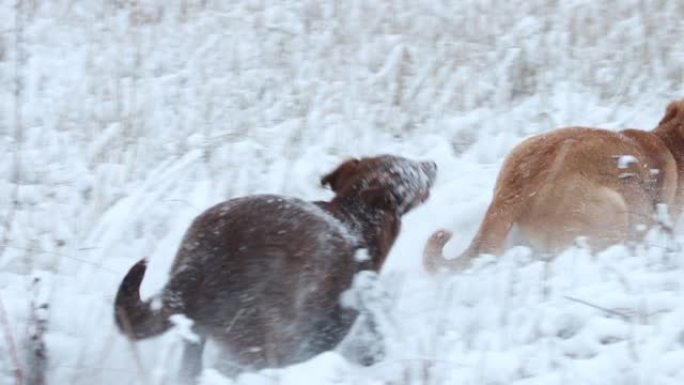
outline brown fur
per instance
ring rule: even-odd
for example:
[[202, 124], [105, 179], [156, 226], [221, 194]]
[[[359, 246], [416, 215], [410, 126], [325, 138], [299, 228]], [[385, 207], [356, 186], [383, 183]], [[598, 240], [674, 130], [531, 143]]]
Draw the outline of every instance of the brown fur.
[[[231, 374], [241, 370], [290, 365], [335, 347], [345, 335], [356, 318], [357, 311], [340, 305], [340, 295], [349, 288], [356, 272], [364, 270], [379, 271], [399, 232], [401, 215], [424, 201], [435, 178], [436, 166], [433, 162], [416, 162], [394, 156], [384, 156], [349, 160], [321, 179], [322, 184], [330, 186], [336, 195], [330, 202], [310, 202], [272, 195], [260, 195], [233, 199], [214, 206], [197, 217], [185, 235], [172, 266], [169, 281], [160, 296], [160, 305], [155, 310], [150, 301], [143, 302], [138, 293], [146, 268], [144, 260], [133, 266], [121, 283], [115, 302], [115, 320], [120, 330], [132, 339], [148, 338], [162, 333], [172, 326], [170, 316], [182, 313], [193, 321], [194, 332], [201, 337], [199, 342], [187, 344], [183, 360], [183, 375], [194, 378], [201, 369], [201, 356], [205, 337], [212, 338], [223, 350], [228, 364], [222, 368]], [[366, 248], [370, 260], [355, 260], [355, 252]]]
[[[684, 99], [670, 103], [660, 124], [652, 131], [629, 129], [617, 132], [600, 129], [574, 127], [559, 129], [527, 139], [513, 149], [506, 159], [498, 176], [493, 197], [478, 231], [471, 243], [458, 259], [446, 259], [441, 252], [451, 236], [447, 230], [436, 231], [427, 241], [423, 259], [425, 268], [432, 273], [441, 268], [460, 270], [468, 267], [476, 256], [482, 254], [501, 254], [511, 227], [517, 224], [522, 234], [535, 249], [548, 252], [558, 251], [570, 245], [579, 237], [586, 236], [592, 249], [598, 250], [613, 244], [638, 237], [637, 225], [652, 226], [655, 222], [655, 206], [660, 203], [667, 204], [672, 215], [677, 216], [681, 211], [684, 200]], [[638, 162], [618, 169], [618, 156], [632, 155]]]

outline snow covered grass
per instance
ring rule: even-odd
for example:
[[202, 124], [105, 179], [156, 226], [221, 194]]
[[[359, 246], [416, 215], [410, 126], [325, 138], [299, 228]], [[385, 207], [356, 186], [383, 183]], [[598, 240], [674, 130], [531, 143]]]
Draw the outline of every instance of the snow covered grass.
[[[28, 334], [32, 277], [39, 273], [50, 286], [47, 377], [50, 384], [168, 383], [176, 368], [181, 343], [173, 333], [131, 346], [113, 329], [112, 297], [123, 274], [134, 261], [146, 255], [152, 261], [142, 291], [149, 296], [162, 286], [179, 240], [194, 215], [221, 199], [263, 191], [314, 199], [330, 197], [317, 180], [345, 157], [388, 152], [438, 161], [439, 179], [428, 204], [405, 217], [403, 231], [382, 274], [393, 299], [385, 332], [390, 338], [388, 359], [370, 368], [355, 367], [333, 351], [291, 368], [247, 374], [237, 379], [238, 384], [680, 384], [684, 376], [684, 306], [681, 295], [681, 253], [663, 257], [664, 240], [633, 250], [620, 246], [593, 257], [580, 249], [567, 251], [549, 262], [534, 260], [522, 247], [456, 277], [427, 278], [420, 269], [419, 257], [424, 241], [435, 228], [448, 227], [457, 234], [446, 250], [453, 255], [469, 241], [486, 207], [502, 157], [524, 137], [563, 125], [654, 128], [669, 100], [682, 97], [684, 50], [684, 3], [675, 1], [437, 0], [319, 1], [213, 0], [67, 1], [0, 0], [0, 203], [0, 295], [8, 325], [0, 325], [23, 348]], [[0, 344], [0, 383], [13, 383], [13, 362], [4, 338]], [[204, 384], [233, 383], [209, 369]]]

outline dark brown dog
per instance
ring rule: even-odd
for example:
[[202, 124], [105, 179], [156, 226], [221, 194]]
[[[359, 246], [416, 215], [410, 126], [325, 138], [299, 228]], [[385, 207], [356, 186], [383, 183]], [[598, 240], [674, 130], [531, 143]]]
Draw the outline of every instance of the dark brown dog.
[[[436, 165], [432, 162], [417, 162], [394, 156], [387, 155], [346, 161], [321, 181], [336, 193], [330, 202], [312, 202], [272, 195], [261, 195], [232, 199], [210, 208], [195, 219], [182, 241], [170, 273], [170, 279], [160, 296], [159, 306], [153, 306], [152, 301], [141, 302], [139, 289], [146, 267], [144, 260], [132, 267], [121, 283], [115, 302], [116, 323], [122, 332], [133, 339], [148, 338], [164, 332], [172, 326], [170, 316], [181, 313], [194, 321], [193, 329], [200, 338], [198, 343], [187, 343], [183, 359], [183, 370], [186, 376], [195, 376], [201, 369], [201, 357], [205, 336], [216, 341], [237, 370], [252, 370], [293, 364], [335, 347], [346, 334], [357, 316], [357, 311], [340, 305], [340, 295], [350, 287], [355, 273], [364, 270], [379, 271], [399, 232], [401, 216], [427, 199], [436, 174]], [[368, 258], [354, 256], [361, 249], [366, 249]]]
[[657, 204], [666, 204], [674, 218], [681, 212], [684, 201], [684, 100], [670, 103], [659, 125], [652, 131], [629, 129], [618, 132], [578, 127], [555, 130], [526, 140], [514, 148], [505, 160], [496, 183], [493, 200], [474, 239], [459, 258], [445, 259], [442, 254], [443, 247], [452, 235], [446, 229], [434, 233], [427, 242], [424, 254], [424, 265], [429, 272], [442, 268], [460, 270], [468, 267], [478, 254], [498, 254], [502, 252], [507, 236], [513, 225], [517, 225], [523, 235], [535, 249], [546, 252], [556, 252], [572, 244], [577, 237], [586, 236], [594, 251], [625, 240], [636, 240], [639, 236], [639, 227], [647, 228], [655, 224]]

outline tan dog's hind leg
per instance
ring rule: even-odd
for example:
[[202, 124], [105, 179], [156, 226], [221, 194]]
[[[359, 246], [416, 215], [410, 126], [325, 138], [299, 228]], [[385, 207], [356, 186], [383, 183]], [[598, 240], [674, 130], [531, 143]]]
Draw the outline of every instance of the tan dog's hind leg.
[[592, 250], [597, 251], [611, 245], [625, 240], [625, 236], [628, 232], [630, 217], [625, 200], [620, 193], [607, 187], [586, 185], [576, 181], [567, 181], [556, 186], [553, 192], [549, 191], [547, 196], [539, 197], [534, 206], [520, 217], [519, 223], [521, 230], [525, 236], [536, 249], [546, 252], [558, 252], [571, 245], [580, 237], [586, 237]]
[[626, 202], [623, 196], [615, 190], [604, 187], [595, 191], [595, 195], [588, 205], [587, 212], [588, 219], [586, 234], [580, 234], [589, 237], [589, 244], [593, 251], [598, 251], [607, 247], [624, 241], [628, 238], [630, 233], [631, 215]]

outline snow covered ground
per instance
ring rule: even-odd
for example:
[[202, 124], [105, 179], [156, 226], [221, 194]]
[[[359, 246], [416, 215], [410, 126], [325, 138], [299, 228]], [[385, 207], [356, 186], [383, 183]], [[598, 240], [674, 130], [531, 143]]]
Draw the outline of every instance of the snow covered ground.
[[[208, 368], [203, 384], [492, 384], [682, 384], [684, 380], [684, 254], [666, 252], [666, 241], [655, 236], [634, 251], [620, 245], [594, 256], [573, 248], [548, 262], [534, 259], [524, 247], [516, 247], [496, 261], [484, 258], [474, 269], [454, 277], [427, 277], [419, 266], [423, 242], [437, 227], [451, 228], [457, 235], [446, 251], [455, 255], [469, 241], [486, 207], [501, 160], [513, 146], [527, 136], [564, 125], [653, 128], [670, 100], [684, 97], [684, 3], [680, 1], [432, 0], [323, 1], [313, 0], [185, 0], [55, 1], [0, 0], [0, 332], [0, 383], [15, 383], [10, 339], [23, 359], [31, 299], [44, 296], [49, 305], [47, 332], [48, 384], [168, 384], [177, 366], [181, 345], [175, 333], [130, 345], [113, 326], [112, 299], [120, 280], [131, 264], [145, 255], [152, 261], [142, 291], [149, 296], [163, 285], [176, 247], [191, 219], [209, 205], [226, 198], [260, 192], [279, 193], [312, 199], [330, 198], [330, 192], [319, 187], [319, 177], [348, 156], [389, 153], [436, 160], [441, 170], [430, 201], [408, 215], [382, 276], [392, 300], [383, 330], [390, 340], [386, 360], [362, 369], [332, 351], [290, 368], [246, 374], [233, 381]], [[40, 291], [31, 285], [35, 276], [43, 278]]]

